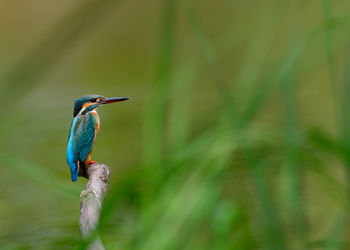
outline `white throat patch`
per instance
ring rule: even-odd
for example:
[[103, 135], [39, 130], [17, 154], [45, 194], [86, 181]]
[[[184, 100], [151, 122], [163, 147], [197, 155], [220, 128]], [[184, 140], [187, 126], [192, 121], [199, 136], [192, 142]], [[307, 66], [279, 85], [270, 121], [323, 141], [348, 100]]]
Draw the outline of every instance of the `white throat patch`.
[[83, 111], [87, 109], [84, 107], [82, 107], [82, 108], [78, 114], [79, 115], [83, 114], [81, 113], [83, 112], [85, 112]]

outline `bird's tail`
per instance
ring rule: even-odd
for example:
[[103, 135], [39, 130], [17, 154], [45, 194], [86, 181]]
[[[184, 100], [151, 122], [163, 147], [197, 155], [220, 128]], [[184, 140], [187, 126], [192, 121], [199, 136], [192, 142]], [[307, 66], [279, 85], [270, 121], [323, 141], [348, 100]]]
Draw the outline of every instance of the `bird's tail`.
[[78, 170], [77, 172], [71, 174], [71, 178], [73, 182], [77, 181], [78, 174]]
[[78, 173], [78, 164], [76, 163], [74, 163], [74, 167], [70, 169], [71, 171], [71, 179], [73, 182], [77, 181]]

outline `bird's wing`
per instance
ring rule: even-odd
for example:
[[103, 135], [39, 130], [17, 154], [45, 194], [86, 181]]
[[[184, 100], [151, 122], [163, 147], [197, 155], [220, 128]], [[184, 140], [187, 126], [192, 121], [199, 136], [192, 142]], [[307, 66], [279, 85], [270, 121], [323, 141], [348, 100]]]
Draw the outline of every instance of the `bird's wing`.
[[87, 114], [80, 117], [79, 117], [74, 130], [73, 140], [74, 148], [77, 158], [80, 161], [85, 161], [86, 158], [90, 152], [92, 148], [94, 142], [95, 136], [95, 123], [93, 118], [91, 114]]
[[73, 140], [73, 136], [75, 133], [75, 128], [78, 121], [79, 117], [75, 117], [72, 123], [69, 135], [67, 150], [67, 162], [70, 168], [71, 173], [72, 181], [77, 181], [78, 171], [77, 156], [75, 150]]

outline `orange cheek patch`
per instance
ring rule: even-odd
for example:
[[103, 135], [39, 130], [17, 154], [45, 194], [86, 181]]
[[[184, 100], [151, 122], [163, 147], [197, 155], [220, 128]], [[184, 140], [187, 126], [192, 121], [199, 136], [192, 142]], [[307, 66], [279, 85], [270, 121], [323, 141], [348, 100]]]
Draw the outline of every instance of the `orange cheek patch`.
[[83, 106], [86, 110], [91, 104], [87, 103], [84, 103]]

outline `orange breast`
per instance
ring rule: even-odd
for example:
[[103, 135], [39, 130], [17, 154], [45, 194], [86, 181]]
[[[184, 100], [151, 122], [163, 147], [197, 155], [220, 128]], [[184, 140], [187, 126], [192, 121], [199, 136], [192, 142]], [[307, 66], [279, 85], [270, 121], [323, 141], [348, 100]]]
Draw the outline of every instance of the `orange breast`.
[[95, 138], [98, 132], [99, 132], [100, 126], [100, 121], [98, 113], [94, 110], [90, 112], [93, 116], [95, 121], [95, 132], [96, 130], [95, 136]]

